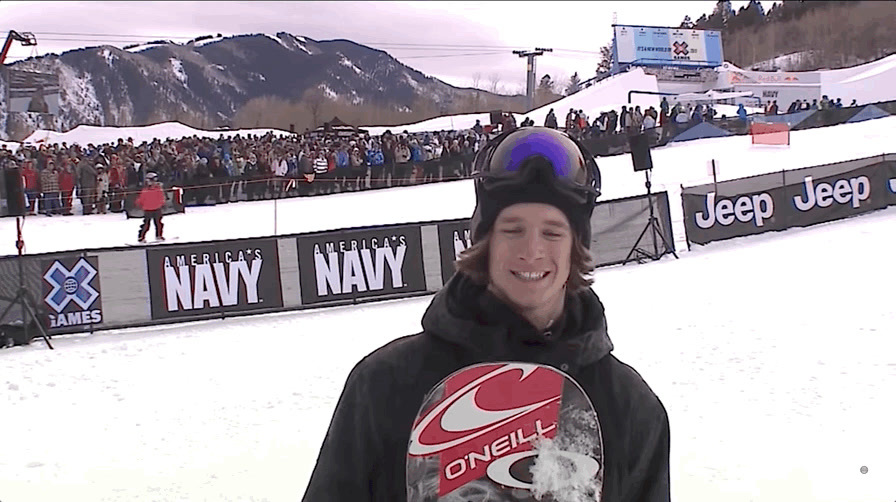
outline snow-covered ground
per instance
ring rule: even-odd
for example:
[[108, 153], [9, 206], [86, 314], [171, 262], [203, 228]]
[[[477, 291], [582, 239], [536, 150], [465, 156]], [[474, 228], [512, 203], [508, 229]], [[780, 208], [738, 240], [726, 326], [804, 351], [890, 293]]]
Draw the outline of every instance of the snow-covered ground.
[[208, 38], [194, 42], [193, 46], [197, 48], [224, 40], [227, 37], [219, 36], [213, 36], [210, 38]]
[[[896, 383], [896, 306], [890, 293], [896, 277], [889, 249], [896, 247], [896, 207], [847, 220], [715, 243], [655, 263], [599, 269], [594, 288], [606, 305], [616, 356], [637, 368], [666, 405], [672, 428], [672, 489], [674, 501], [779, 502], [890, 502], [896, 499], [896, 434], [891, 433]], [[416, 331], [430, 297], [372, 304], [58, 337], [51, 352], [39, 339], [29, 346], [0, 350], [0, 497], [1, 501], [88, 500], [92, 501], [187, 500], [294, 501], [302, 496], [335, 403], [349, 370], [363, 355], [395, 338]], [[723, 179], [891, 152], [896, 117], [792, 133], [790, 149], [754, 149], [746, 137], [701, 140], [654, 150], [654, 183], [669, 187], [706, 181], [706, 159], [718, 158]], [[278, 233], [469, 216], [474, 202], [470, 184], [466, 181], [354, 194], [279, 201]], [[27, 218], [28, 253], [102, 246], [133, 236], [137, 223], [119, 215]], [[187, 241], [273, 234], [273, 201], [197, 209], [166, 218], [167, 230]], [[607, 199], [642, 192], [643, 176], [633, 172], [628, 155], [600, 159]], [[13, 220], [0, 220], [0, 235], [11, 235]]]
[[160, 47], [166, 45], [174, 45], [174, 42], [167, 40], [165, 41], [158, 41], [126, 47], [124, 50], [133, 53], [138, 53], [151, 48]]
[[8, 150], [13, 151], [17, 151], [20, 146], [20, 143], [16, 142], [14, 142], [0, 141], [0, 147], [6, 147]]
[[97, 144], [107, 143], [114, 144], [120, 139], [132, 138], [137, 146], [144, 141], [150, 142], [156, 139], [164, 140], [169, 138], [176, 139], [193, 136], [218, 138], [219, 136], [230, 137], [238, 134], [242, 136], [251, 135], [263, 136], [269, 132], [279, 135], [291, 135], [289, 131], [265, 128], [257, 129], [227, 130], [202, 130], [193, 128], [177, 122], [166, 122], [147, 126], [121, 127], [107, 127], [83, 125], [78, 126], [71, 130], [63, 133], [45, 130], [37, 130], [26, 138], [23, 143], [27, 144], [31, 143], [36, 144], [44, 143], [48, 144], [61, 143], [86, 145], [90, 143]]
[[[878, 251], [896, 247], [896, 208], [844, 221], [714, 244], [660, 262], [601, 269], [595, 287], [607, 308], [616, 355], [639, 370], [663, 401], [669, 413], [672, 430], [672, 488], [674, 501], [721, 500], [728, 502], [890, 502], [896, 497], [896, 436], [892, 432], [896, 378], [895, 306], [886, 288], [896, 280], [889, 254]], [[299, 501], [344, 380], [354, 363], [370, 351], [396, 337], [416, 331], [429, 297], [368, 305], [55, 338], [52, 352], [39, 340], [27, 347], [0, 351], [0, 416], [5, 426], [0, 451], [0, 498], [3, 502], [66, 500], [115, 501], [170, 500]], [[661, 294], [645, 298], [644, 285]]]
[[[716, 111], [718, 119], [723, 117], [730, 118], [737, 117], [738, 106], [721, 104], [713, 104], [712, 107]], [[756, 107], [750, 107], [744, 106], [748, 115], [762, 113], [762, 108]]]

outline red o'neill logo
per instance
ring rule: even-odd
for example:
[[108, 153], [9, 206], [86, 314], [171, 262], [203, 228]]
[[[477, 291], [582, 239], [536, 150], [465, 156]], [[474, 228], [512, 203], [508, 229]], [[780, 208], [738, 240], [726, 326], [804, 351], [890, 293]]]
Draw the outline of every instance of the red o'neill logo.
[[[555, 375], [530, 365], [508, 364], [498, 366], [453, 392], [426, 414], [414, 428], [410, 438], [409, 454], [422, 456], [435, 454], [477, 438], [551, 403], [558, 403], [561, 397], [562, 383]], [[514, 393], [507, 395], [508, 384], [513, 385]]]
[[504, 486], [517, 486], [524, 482], [514, 480], [508, 469], [519, 459], [534, 456], [533, 443], [538, 437], [553, 438], [556, 434], [560, 403], [563, 393], [563, 378], [559, 373], [531, 364], [508, 363], [481, 366], [458, 374], [448, 379], [445, 384], [445, 396], [423, 415], [412, 429], [408, 450], [408, 455], [422, 457], [439, 454], [440, 476], [439, 492], [441, 496], [470, 481], [485, 476]]

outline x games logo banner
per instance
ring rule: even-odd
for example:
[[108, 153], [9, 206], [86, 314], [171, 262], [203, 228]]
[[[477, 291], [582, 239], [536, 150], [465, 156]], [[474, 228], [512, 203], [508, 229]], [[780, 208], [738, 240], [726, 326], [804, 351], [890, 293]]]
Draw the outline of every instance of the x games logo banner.
[[615, 25], [614, 37], [616, 61], [622, 65], [632, 64], [651, 65], [669, 65], [681, 67], [713, 67], [721, 65], [724, 61], [722, 49], [721, 32], [713, 30], [700, 30], [656, 27]]
[[47, 322], [48, 330], [53, 333], [82, 331], [85, 326], [102, 323], [103, 318], [100, 297], [100, 283], [98, 262], [95, 256], [78, 257], [72, 256], [43, 262], [43, 302], [48, 307]]

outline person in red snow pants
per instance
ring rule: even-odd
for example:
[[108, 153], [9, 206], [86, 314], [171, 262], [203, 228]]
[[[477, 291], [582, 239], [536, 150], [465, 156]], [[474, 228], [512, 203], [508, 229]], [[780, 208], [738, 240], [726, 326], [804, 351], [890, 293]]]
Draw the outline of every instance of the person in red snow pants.
[[73, 176], [71, 165], [67, 164], [60, 170], [58, 178], [60, 190], [62, 194], [63, 215], [73, 215], [72, 210], [73, 194], [75, 186], [74, 175]]
[[144, 218], [139, 230], [138, 239], [139, 242], [145, 242], [145, 238], [150, 226], [150, 222], [154, 223], [156, 234], [156, 240], [164, 240], [163, 234], [162, 209], [165, 203], [165, 195], [160, 183], [157, 182], [157, 175], [152, 172], [148, 172], [145, 177], [146, 183], [139, 196], [135, 204], [144, 211]]

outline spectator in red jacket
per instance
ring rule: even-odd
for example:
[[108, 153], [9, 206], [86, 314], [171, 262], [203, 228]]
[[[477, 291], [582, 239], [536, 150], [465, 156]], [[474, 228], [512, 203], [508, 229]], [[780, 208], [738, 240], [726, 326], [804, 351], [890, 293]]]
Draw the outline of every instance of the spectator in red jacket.
[[62, 215], [72, 215], [72, 199], [75, 186], [75, 182], [71, 164], [69, 162], [67, 158], [63, 162], [63, 166], [58, 175], [59, 188], [62, 196]]
[[164, 240], [163, 234], [162, 213], [162, 209], [165, 203], [165, 195], [160, 183], [158, 183], [156, 173], [152, 172], [148, 172], [145, 176], [145, 185], [137, 199], [136, 204], [144, 211], [144, 218], [139, 230], [138, 237], [139, 242], [145, 242], [145, 236], [148, 231], [150, 226], [150, 222], [154, 223], [156, 234], [156, 240]]
[[41, 191], [38, 174], [35, 170], [32, 160], [26, 160], [23, 164], [22, 174], [24, 179], [24, 184], [28, 214], [34, 215], [36, 212], [35, 203]]

